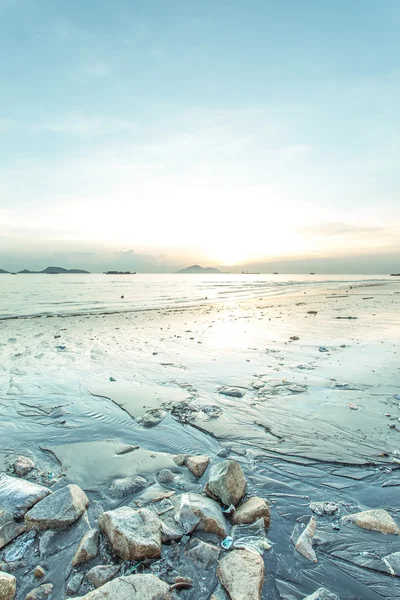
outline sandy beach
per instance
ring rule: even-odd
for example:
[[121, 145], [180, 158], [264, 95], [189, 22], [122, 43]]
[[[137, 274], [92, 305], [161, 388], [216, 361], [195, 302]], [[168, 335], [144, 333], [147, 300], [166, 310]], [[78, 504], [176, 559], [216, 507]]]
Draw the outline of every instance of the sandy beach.
[[[11, 475], [16, 456], [30, 457], [36, 466], [25, 478], [56, 490], [71, 483], [80, 486], [90, 499], [87, 521], [95, 529], [101, 512], [123, 506], [155, 508], [157, 497], [173, 499], [184, 493], [202, 493], [212, 467], [227, 459], [239, 462], [247, 481], [249, 497], [262, 497], [270, 503], [271, 523], [266, 534], [271, 548], [263, 553], [265, 572], [262, 599], [302, 600], [323, 586], [343, 600], [397, 599], [400, 595], [400, 558], [388, 560], [388, 556], [400, 552], [398, 537], [364, 529], [342, 521], [344, 516], [366, 510], [383, 508], [399, 523], [400, 478], [398, 471], [400, 460], [400, 285], [396, 280], [368, 283], [351, 282], [325, 287], [320, 284], [281, 295], [125, 313], [12, 319], [0, 321], [0, 468]], [[43, 543], [44, 534], [37, 534], [17, 561], [10, 560], [13, 548], [31, 534], [25, 533], [0, 549], [0, 561], [10, 564], [19, 582], [17, 598], [23, 598], [32, 587], [32, 572], [37, 564], [45, 565], [46, 579], [54, 585], [55, 598], [65, 598], [68, 581], [97, 564], [122, 564], [120, 574], [128, 574], [134, 563], [117, 560], [105, 543], [92, 563], [71, 569], [71, 559], [87, 526], [81, 520], [66, 532], [59, 532]], [[153, 573], [170, 583], [175, 575], [192, 578], [194, 587], [173, 592], [179, 599], [225, 598], [214, 568], [199, 571], [184, 556], [185, 540], [163, 545], [161, 558], [138, 565], [135, 572]], [[314, 515], [318, 526], [312, 543], [318, 562], [311, 562], [297, 551], [293, 543]], [[146, 488], [116, 499], [109, 495], [113, 481], [132, 476], [146, 478]], [[208, 455], [212, 463], [200, 478], [173, 460], [176, 455]], [[309, 506], [315, 501], [335, 504], [334, 514], [315, 514]], [[76, 597], [92, 589], [88, 580], [83, 577]], [[159, 474], [164, 468], [173, 472], [173, 479], [161, 482]], [[220, 547], [213, 533], [195, 535]], [[122, 454], [127, 445], [140, 448]]]

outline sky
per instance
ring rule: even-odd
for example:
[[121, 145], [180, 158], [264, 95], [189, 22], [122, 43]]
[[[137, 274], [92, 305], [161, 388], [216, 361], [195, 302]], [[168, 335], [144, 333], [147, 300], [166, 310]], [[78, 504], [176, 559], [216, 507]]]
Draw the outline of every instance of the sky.
[[0, 269], [43, 268], [49, 264], [93, 270], [119, 268], [160, 273], [192, 264], [231, 266], [256, 265], [261, 270], [281, 264], [289, 272], [308, 271], [315, 263], [319, 271], [346, 272], [400, 270], [400, 3], [396, 0], [264, 0], [234, 1], [139, 0], [0, 0]]

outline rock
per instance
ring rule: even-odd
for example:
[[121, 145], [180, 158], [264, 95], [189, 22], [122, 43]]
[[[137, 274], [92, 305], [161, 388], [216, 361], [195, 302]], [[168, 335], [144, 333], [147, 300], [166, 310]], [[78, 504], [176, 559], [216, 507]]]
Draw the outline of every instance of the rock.
[[167, 484], [172, 482], [174, 480], [175, 476], [175, 475], [171, 470], [167, 469], [162, 469], [158, 474], [157, 479], [159, 483], [163, 484], [167, 483]]
[[231, 600], [261, 600], [261, 593], [264, 580], [264, 562], [259, 554], [246, 550], [233, 550], [227, 554], [220, 562], [217, 569], [217, 573], [222, 585], [228, 593]]
[[14, 576], [4, 572], [0, 572], [0, 600], [13, 600], [16, 594], [16, 579]]
[[109, 489], [109, 494], [114, 498], [122, 498], [145, 488], [149, 484], [145, 478], [138, 476], [133, 476], [114, 480], [111, 485]]
[[220, 554], [220, 548], [196, 538], [194, 538], [185, 546], [184, 553], [185, 557], [200, 568], [204, 568], [206, 569], [216, 563]]
[[319, 516], [330, 516], [335, 514], [339, 509], [338, 505], [332, 502], [310, 502], [310, 510]]
[[13, 466], [15, 474], [19, 477], [23, 477], [29, 473], [36, 465], [35, 464], [30, 458], [23, 456], [18, 456]]
[[175, 455], [173, 458], [174, 462], [178, 465], [176, 466], [184, 466], [187, 458], [190, 456], [185, 454], [181, 454], [179, 455]]
[[252, 497], [239, 506], [233, 514], [231, 518], [233, 524], [239, 525], [242, 524], [251, 524], [263, 517], [265, 528], [268, 529], [270, 522], [270, 508], [268, 504], [264, 499], [257, 497]]
[[387, 534], [400, 534], [400, 529], [396, 523], [387, 511], [380, 509], [375, 510], [369, 510], [349, 515], [342, 518], [342, 522], [351, 522], [362, 528]]
[[25, 596], [25, 600], [45, 600], [51, 596], [53, 589], [53, 584], [49, 583], [48, 584], [44, 584], [34, 589]]
[[315, 517], [313, 516], [310, 520], [307, 526], [299, 537], [295, 545], [296, 550], [301, 554], [307, 559], [312, 562], [317, 563], [317, 558], [314, 550], [312, 546], [312, 539], [315, 535], [317, 524]]
[[227, 386], [223, 386], [217, 391], [221, 394], [230, 397], [241, 398], [245, 395], [246, 391], [240, 388]]
[[42, 566], [38, 565], [37, 565], [34, 571], [34, 577], [38, 579], [40, 579], [44, 577], [46, 573], [45, 569]]
[[185, 463], [189, 470], [197, 477], [201, 477], [204, 473], [207, 467], [210, 462], [210, 457], [206, 455], [202, 455], [198, 456], [191, 456], [186, 459]]
[[183, 529], [186, 534], [188, 534], [195, 530], [201, 530], [209, 533], [213, 533], [223, 539], [227, 536], [227, 526], [226, 521], [219, 504], [207, 497], [192, 493], [178, 495], [174, 500], [176, 510], [174, 519]]
[[388, 572], [392, 575], [400, 577], [400, 552], [395, 552], [391, 554], [386, 556], [382, 559], [385, 564], [387, 567]]
[[172, 600], [172, 595], [169, 590], [169, 585], [154, 575], [146, 574], [138, 574], [123, 577], [119, 577], [97, 589], [76, 600], [143, 600]]
[[100, 538], [99, 533], [96, 529], [92, 529], [85, 534], [80, 543], [72, 560], [72, 566], [75, 567], [81, 564], [88, 562], [97, 556], [99, 550], [99, 546]]
[[25, 531], [25, 524], [20, 522], [18, 523], [13, 520], [13, 515], [4, 511], [0, 511], [0, 550], [10, 542], [20, 535]]
[[27, 511], [31, 509], [34, 505], [51, 494], [51, 490], [43, 486], [1, 473], [0, 476], [0, 510], [4, 510], [6, 513], [10, 513], [13, 517], [18, 519], [23, 517]]
[[102, 514], [99, 520], [99, 525], [101, 530], [107, 537], [113, 550], [118, 556], [124, 560], [142, 560], [148, 558], [155, 558], [160, 556], [162, 547], [161, 521], [154, 513], [147, 509], [135, 510], [129, 507], [122, 507], [115, 510], [109, 511]]
[[83, 579], [83, 574], [79, 573], [76, 573], [70, 580], [67, 585], [66, 590], [67, 595], [71, 596], [77, 593], [82, 583]]
[[321, 587], [317, 591], [303, 599], [306, 600], [340, 600], [340, 598], [335, 594], [334, 594], [325, 588]]
[[53, 529], [62, 529], [67, 527], [76, 521], [85, 511], [89, 504], [87, 496], [79, 486], [72, 484], [61, 489], [52, 494], [34, 506], [30, 511], [25, 514], [25, 522], [28, 529], [42, 530]]
[[98, 588], [114, 578], [120, 570], [120, 565], [101, 565], [93, 567], [86, 575], [86, 578], [90, 581], [95, 588]]
[[142, 419], [142, 425], [145, 427], [153, 427], [159, 424], [165, 417], [167, 413], [161, 409], [154, 409], [147, 411], [144, 415]]
[[220, 500], [225, 506], [237, 505], [247, 492], [247, 483], [241, 468], [239, 464], [233, 460], [227, 460], [217, 464], [213, 465], [210, 470], [209, 479], [205, 487], [206, 493], [212, 497]]

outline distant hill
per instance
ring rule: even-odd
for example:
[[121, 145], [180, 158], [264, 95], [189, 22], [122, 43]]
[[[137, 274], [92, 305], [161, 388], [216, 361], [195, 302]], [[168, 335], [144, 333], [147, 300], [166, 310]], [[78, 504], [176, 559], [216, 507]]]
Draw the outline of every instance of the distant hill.
[[196, 274], [217, 273], [221, 273], [221, 271], [215, 268], [208, 267], [204, 268], [199, 265], [193, 265], [188, 267], [177, 272], [177, 273], [182, 274]]
[[66, 273], [75, 274], [89, 274], [89, 272], [84, 270], [76, 269], [67, 269], [60, 267], [49, 266], [42, 271], [31, 271], [26, 269], [18, 272], [21, 274], [62, 274]]
[[10, 272], [2, 269], [0, 269], [0, 274], [6, 274]]

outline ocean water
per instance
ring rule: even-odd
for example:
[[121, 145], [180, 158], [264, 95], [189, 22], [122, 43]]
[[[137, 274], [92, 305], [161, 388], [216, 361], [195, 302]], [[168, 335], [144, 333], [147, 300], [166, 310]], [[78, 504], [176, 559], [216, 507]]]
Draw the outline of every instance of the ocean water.
[[45, 315], [60, 315], [123, 312], [182, 306], [191, 306], [210, 303], [236, 301], [245, 299], [294, 293], [316, 286], [330, 287], [347, 286], [351, 281], [355, 284], [372, 284], [390, 280], [389, 276], [375, 275], [293, 275], [222, 274], [207, 275], [149, 274], [129, 275], [79, 274], [42, 275], [30, 274], [14, 276], [6, 274], [0, 276], [0, 319]]

